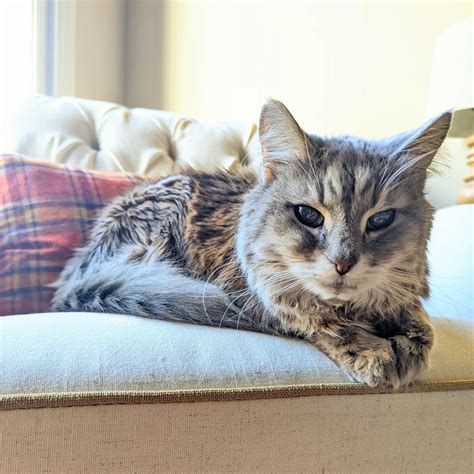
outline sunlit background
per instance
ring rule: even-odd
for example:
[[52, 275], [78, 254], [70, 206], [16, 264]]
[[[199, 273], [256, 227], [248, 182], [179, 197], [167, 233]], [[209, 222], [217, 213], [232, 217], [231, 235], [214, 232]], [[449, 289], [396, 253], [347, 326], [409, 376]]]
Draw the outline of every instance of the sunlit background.
[[[366, 2], [230, 1], [78, 0], [74, 1], [0, 0], [0, 141], [5, 147], [14, 114], [25, 99], [35, 92], [56, 95], [70, 95], [117, 102], [127, 105], [166, 109], [194, 116], [218, 120], [249, 121], [257, 119], [259, 108], [266, 97], [271, 96], [284, 100], [306, 130], [325, 134], [349, 133], [367, 136], [381, 136], [412, 127], [443, 108], [462, 105], [452, 92], [463, 87], [472, 89], [473, 45], [471, 33], [462, 33], [473, 14], [473, 2]], [[443, 42], [446, 32], [462, 31], [450, 39]]]
[[35, 37], [35, 4], [31, 1], [20, 1], [0, 0], [0, 146], [7, 148], [10, 144], [10, 138], [12, 119], [20, 104], [37, 91]]

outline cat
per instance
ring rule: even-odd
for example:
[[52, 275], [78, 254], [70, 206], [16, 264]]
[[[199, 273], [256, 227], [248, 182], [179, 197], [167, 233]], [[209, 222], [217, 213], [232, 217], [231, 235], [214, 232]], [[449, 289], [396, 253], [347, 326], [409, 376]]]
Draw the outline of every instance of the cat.
[[52, 307], [54, 311], [84, 311], [128, 314], [152, 318], [245, 329], [302, 338], [316, 346], [357, 381], [376, 387], [395, 389], [412, 384], [427, 365], [433, 342], [433, 332], [420, 300], [428, 295], [426, 247], [434, 211], [423, 196], [427, 170], [450, 128], [451, 112], [446, 112], [417, 129], [382, 140], [368, 140], [346, 136], [327, 138], [305, 133], [282, 103], [271, 99], [262, 107], [259, 129], [263, 160], [260, 176], [244, 168], [233, 171], [199, 172], [185, 167], [176, 175], [142, 184], [105, 207], [95, 223], [88, 243], [71, 258], [57, 281]]

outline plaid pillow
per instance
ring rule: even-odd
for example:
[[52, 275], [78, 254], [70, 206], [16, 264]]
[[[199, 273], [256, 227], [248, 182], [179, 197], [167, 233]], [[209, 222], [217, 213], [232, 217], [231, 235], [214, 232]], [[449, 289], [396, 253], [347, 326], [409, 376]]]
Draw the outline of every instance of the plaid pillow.
[[56, 280], [67, 259], [71, 257], [74, 249], [82, 245], [87, 237], [92, 222], [98, 210], [112, 198], [123, 193], [129, 188], [144, 179], [137, 176], [85, 171], [70, 168], [13, 155], [2, 155], [0, 159], [0, 315], [47, 312], [54, 290], [46, 286]]

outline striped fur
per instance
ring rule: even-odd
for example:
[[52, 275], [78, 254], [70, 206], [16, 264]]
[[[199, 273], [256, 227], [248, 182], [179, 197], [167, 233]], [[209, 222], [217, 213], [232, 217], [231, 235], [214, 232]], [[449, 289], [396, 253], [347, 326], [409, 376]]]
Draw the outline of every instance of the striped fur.
[[[316, 345], [357, 380], [373, 386], [396, 387], [411, 383], [426, 365], [434, 337], [419, 299], [427, 294], [426, 245], [431, 225], [432, 211], [423, 194], [427, 169], [449, 129], [450, 114], [445, 114], [413, 132], [396, 136], [392, 140], [370, 141], [350, 137], [324, 138], [305, 134], [285, 107], [277, 101], [269, 101], [262, 110], [260, 129], [264, 164], [260, 180], [247, 171], [204, 173], [184, 169], [181, 174], [139, 187], [110, 204], [98, 219], [89, 243], [77, 252], [58, 281], [53, 309], [127, 313], [141, 316], [247, 329], [301, 337]], [[306, 227], [296, 219], [294, 207], [299, 204], [311, 206], [324, 215], [324, 225], [317, 228]], [[395, 209], [395, 221], [386, 229], [375, 232], [366, 231], [367, 218], [384, 209]], [[336, 272], [335, 263], [339, 261], [352, 261], [352, 269], [342, 276]]]

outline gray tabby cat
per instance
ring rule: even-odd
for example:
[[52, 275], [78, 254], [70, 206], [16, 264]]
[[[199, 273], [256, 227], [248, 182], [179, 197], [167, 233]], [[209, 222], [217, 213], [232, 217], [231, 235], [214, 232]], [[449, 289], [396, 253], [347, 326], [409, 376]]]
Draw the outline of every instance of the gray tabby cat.
[[445, 113], [412, 132], [403, 133], [386, 140], [371, 141], [350, 137], [324, 138], [304, 133], [284, 105], [271, 99], [263, 108], [259, 124], [264, 163], [260, 179], [248, 171], [202, 173], [184, 168], [180, 174], [140, 186], [108, 205], [98, 217], [89, 242], [68, 262], [56, 285], [53, 309], [60, 311], [88, 311], [131, 314], [146, 317], [246, 329], [304, 338], [324, 352], [356, 380], [374, 386], [398, 388], [412, 383], [427, 363], [434, 335], [419, 299], [428, 295], [426, 250], [433, 210], [424, 197], [424, 186], [428, 167], [447, 134], [452, 114]]

